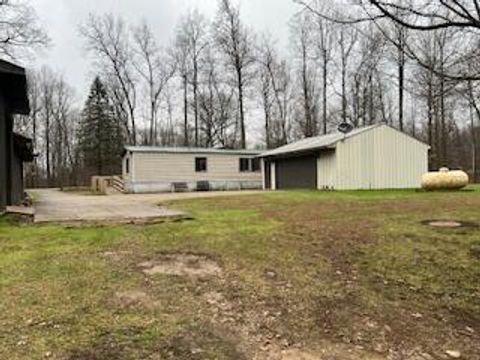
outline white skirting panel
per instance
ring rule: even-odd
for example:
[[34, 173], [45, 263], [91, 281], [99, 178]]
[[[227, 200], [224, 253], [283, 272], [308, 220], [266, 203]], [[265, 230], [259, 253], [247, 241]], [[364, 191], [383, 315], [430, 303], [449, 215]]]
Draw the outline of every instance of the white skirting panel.
[[[127, 193], [152, 193], [173, 192], [173, 182], [125, 182], [125, 188]], [[256, 190], [262, 189], [262, 181], [230, 181], [209, 181], [210, 191], [225, 191], [248, 190]], [[197, 191], [197, 182], [186, 182], [189, 191]], [[185, 181], [177, 181], [181, 182], [185, 183]]]

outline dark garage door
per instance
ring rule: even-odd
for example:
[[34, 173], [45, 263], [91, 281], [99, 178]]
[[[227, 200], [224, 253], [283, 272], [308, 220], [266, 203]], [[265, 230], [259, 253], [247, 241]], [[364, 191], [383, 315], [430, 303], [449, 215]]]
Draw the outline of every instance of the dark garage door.
[[278, 189], [317, 189], [317, 156], [313, 155], [311, 156], [297, 157], [285, 159], [276, 159], [276, 180]]

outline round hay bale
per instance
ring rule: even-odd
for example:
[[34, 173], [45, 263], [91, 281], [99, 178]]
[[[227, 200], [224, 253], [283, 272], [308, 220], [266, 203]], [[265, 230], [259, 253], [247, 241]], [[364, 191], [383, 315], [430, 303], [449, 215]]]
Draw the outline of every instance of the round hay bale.
[[437, 172], [430, 172], [426, 174], [422, 177], [422, 188], [429, 191], [438, 190], [459, 190], [467, 186], [469, 182], [469, 178], [467, 174], [463, 171], [457, 170], [451, 171], [447, 168], [442, 168]]

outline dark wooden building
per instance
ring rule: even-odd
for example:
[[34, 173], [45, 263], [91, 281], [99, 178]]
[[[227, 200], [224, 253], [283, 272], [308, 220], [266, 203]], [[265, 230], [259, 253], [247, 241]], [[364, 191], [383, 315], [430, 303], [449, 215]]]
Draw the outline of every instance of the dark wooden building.
[[8, 205], [17, 205], [21, 203], [24, 197], [23, 176], [23, 162], [33, 161], [33, 149], [31, 140], [13, 132], [14, 126], [14, 114], [20, 114], [27, 115], [29, 111], [26, 76], [23, 68], [8, 62], [0, 60], [0, 213], [4, 212]]

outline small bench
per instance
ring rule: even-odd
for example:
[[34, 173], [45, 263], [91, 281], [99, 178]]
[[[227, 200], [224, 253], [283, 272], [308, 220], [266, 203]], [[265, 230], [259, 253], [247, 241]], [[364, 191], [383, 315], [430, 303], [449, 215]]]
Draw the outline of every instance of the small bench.
[[172, 192], [187, 192], [189, 191], [188, 184], [185, 182], [175, 182], [173, 183], [172, 184]]

